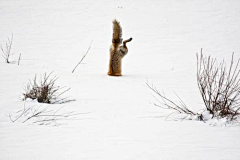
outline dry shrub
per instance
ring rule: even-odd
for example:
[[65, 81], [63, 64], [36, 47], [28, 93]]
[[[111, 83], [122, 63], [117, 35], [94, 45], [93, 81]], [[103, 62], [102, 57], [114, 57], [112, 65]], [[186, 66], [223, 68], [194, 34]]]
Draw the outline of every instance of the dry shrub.
[[227, 70], [226, 62], [222, 61], [219, 65], [215, 58], [210, 58], [212, 56], [204, 57], [201, 49], [201, 54], [197, 56], [197, 79], [198, 87], [202, 97], [205, 106], [207, 110], [212, 114], [212, 118], [216, 117], [219, 118], [226, 118], [232, 121], [237, 119], [240, 113], [240, 78], [239, 80], [240, 69], [238, 68], [240, 60], [239, 58], [235, 66], [234, 63], [234, 53], [232, 56], [230, 66]]
[[45, 73], [42, 79], [41, 78], [39, 82], [37, 82], [37, 76], [34, 77], [33, 81], [30, 81], [25, 88], [25, 93], [23, 93], [24, 99], [25, 100], [28, 98], [33, 99], [37, 99], [38, 102], [43, 103], [48, 103], [52, 104], [57, 103], [66, 102], [68, 101], [63, 101], [67, 98], [63, 98], [59, 99], [59, 96], [71, 89], [70, 88], [63, 90], [66, 87], [60, 87], [55, 85], [55, 83], [58, 78], [56, 77], [50, 78], [52, 72], [48, 75]]
[[[224, 60], [218, 65], [216, 58], [210, 58], [212, 56], [204, 57], [202, 53], [202, 48], [200, 56], [197, 53], [197, 81], [198, 87], [204, 103], [206, 109], [211, 116], [209, 117], [218, 119], [225, 118], [230, 122], [238, 120], [240, 115], [240, 71], [239, 67], [240, 59], [234, 64], [234, 52], [232, 55], [230, 65], [228, 68]], [[159, 97], [155, 99], [159, 102], [158, 104], [154, 103], [154, 105], [160, 107], [164, 109], [169, 109], [181, 114], [185, 114], [191, 116], [197, 116], [199, 120], [204, 121], [210, 118], [204, 117], [204, 113], [198, 113], [193, 111], [189, 109], [183, 101], [176, 95], [179, 100], [179, 104], [173, 101], [165, 96], [164, 93], [160, 93], [154, 85], [149, 85], [147, 82], [147, 87], [151, 89]]]
[[1, 44], [1, 49], [3, 54], [2, 55], [3, 58], [5, 59], [6, 63], [10, 63], [9, 59], [11, 55], [13, 55], [11, 52], [13, 37], [13, 33], [11, 39], [8, 38], [8, 40], [5, 45], [5, 49]]

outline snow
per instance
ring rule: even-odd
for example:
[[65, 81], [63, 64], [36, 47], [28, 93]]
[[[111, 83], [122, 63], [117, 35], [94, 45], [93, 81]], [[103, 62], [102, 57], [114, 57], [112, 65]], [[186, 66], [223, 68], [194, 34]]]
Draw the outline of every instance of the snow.
[[[203, 103], [199, 94], [196, 81], [196, 54], [203, 47], [203, 54], [217, 57], [220, 62], [223, 58], [227, 61], [231, 59], [232, 52], [235, 52], [235, 59], [240, 58], [240, 33], [239, 26], [240, 22], [239, 1], [235, 0], [225, 1], [212, 0], [208, 1], [195, 0], [189, 1], [166, 0], [160, 1], [117, 1], [67, 0], [33, 1], [19, 0], [0, 0], [0, 44], [5, 45], [7, 38], [13, 34], [13, 42], [12, 51], [14, 55], [10, 57], [11, 64], [6, 64], [3, 58], [0, 59], [0, 160], [35, 160], [47, 159], [70, 160], [85, 159], [144, 160], [148, 159], [155, 160], [163, 159], [170, 160], [181, 159], [207, 160], [205, 159], [228, 160], [239, 159], [240, 153], [239, 124], [227, 125], [223, 120], [204, 123], [196, 120], [180, 120], [172, 116], [166, 119], [170, 112], [154, 106], [155, 101], [150, 90], [144, 85], [147, 81], [154, 84], [159, 90], [163, 90], [167, 96], [176, 100], [175, 91], [191, 109], [197, 111], [203, 108]], [[72, 87], [65, 95], [76, 100], [65, 104], [56, 104], [49, 106], [56, 110], [60, 108], [62, 113], [71, 111], [80, 114], [60, 121], [61, 126], [47, 125], [37, 125], [29, 121], [23, 124], [21, 120], [12, 123], [9, 118], [9, 114], [13, 115], [24, 107], [24, 102], [29, 106], [34, 105], [44, 107], [48, 105], [29, 101], [22, 101], [23, 87], [36, 75], [53, 72], [59, 78], [57, 82], [59, 86]], [[128, 44], [129, 52], [123, 59], [123, 77], [111, 77], [107, 76], [108, 63], [112, 32], [112, 21], [115, 17], [122, 25], [124, 39], [132, 37], [133, 41]], [[92, 39], [91, 49], [83, 61], [77, 68], [74, 73], [70, 73], [85, 53]], [[18, 57], [21, 52], [21, 58], [20, 65], [17, 65]]]

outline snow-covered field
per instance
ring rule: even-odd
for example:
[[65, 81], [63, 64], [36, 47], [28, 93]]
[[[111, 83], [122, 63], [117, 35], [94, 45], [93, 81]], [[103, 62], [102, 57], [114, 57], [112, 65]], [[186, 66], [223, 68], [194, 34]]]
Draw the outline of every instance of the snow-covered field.
[[[240, 58], [240, 2], [236, 0], [225, 1], [221, 0], [180, 0], [149, 1], [145, 0], [133, 1], [124, 0], [118, 1], [105, 0], [101, 1], [85, 0], [46, 0], [42, 1], [34, 0], [0, 0], [0, 44], [5, 45], [7, 38], [13, 34], [13, 42], [12, 51], [14, 55], [10, 57], [11, 64], [7, 64], [1, 56], [0, 61], [0, 160], [83, 160], [87, 159], [102, 160], [202, 160], [235, 160], [240, 159], [240, 128], [238, 124], [227, 126], [218, 122], [205, 123], [197, 121], [179, 120], [172, 116], [166, 120], [169, 111], [158, 108], [153, 105], [154, 99], [151, 91], [146, 87], [145, 82], [153, 83], [159, 90], [164, 90], [165, 94], [172, 99], [176, 99], [173, 92], [177, 93], [189, 107], [196, 111], [204, 107], [199, 93], [196, 81], [196, 54], [203, 47], [203, 54], [219, 58], [229, 60], [233, 51], [235, 54], [235, 59]], [[73, 112], [79, 115], [59, 121], [60, 126], [48, 125], [37, 125], [30, 121], [23, 123], [21, 118], [13, 124], [9, 118], [9, 114], [13, 115], [24, 107], [25, 102], [21, 100], [22, 94], [29, 79], [33, 79], [35, 74], [39, 75], [53, 71], [53, 75], [60, 77], [56, 83], [61, 86], [71, 87], [70, 91], [65, 94], [76, 101], [63, 104], [55, 104], [48, 107], [54, 110], [61, 108], [62, 113]], [[111, 77], [107, 76], [109, 53], [112, 35], [112, 21], [115, 17], [120, 21], [123, 29], [123, 39], [132, 37], [133, 41], [128, 44], [129, 53], [123, 60], [123, 77]], [[91, 48], [87, 56], [72, 74], [73, 69], [83, 56], [92, 40]], [[29, 106], [46, 107], [46, 104], [39, 104], [33, 101], [27, 101], [25, 105]], [[16, 65], [21, 52], [21, 58], [20, 65]]]

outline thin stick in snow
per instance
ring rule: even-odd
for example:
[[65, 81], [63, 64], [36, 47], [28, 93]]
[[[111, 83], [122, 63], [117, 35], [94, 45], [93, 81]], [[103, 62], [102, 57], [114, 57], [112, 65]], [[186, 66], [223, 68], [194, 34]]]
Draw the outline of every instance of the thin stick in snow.
[[21, 54], [22, 53], [20, 53], [18, 61], [18, 66], [20, 64]]
[[89, 47], [87, 51], [80, 61], [75, 67], [72, 72], [72, 74], [80, 63], [81, 65], [81, 63], [88, 53], [91, 47], [91, 45], [92, 41], [91, 40]]

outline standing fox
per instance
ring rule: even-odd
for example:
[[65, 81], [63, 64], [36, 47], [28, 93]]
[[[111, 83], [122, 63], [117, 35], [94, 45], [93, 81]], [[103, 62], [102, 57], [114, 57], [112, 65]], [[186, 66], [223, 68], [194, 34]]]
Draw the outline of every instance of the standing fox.
[[110, 55], [109, 68], [108, 75], [113, 76], [120, 76], [122, 75], [121, 71], [121, 67], [122, 59], [128, 52], [128, 47], [127, 49], [126, 43], [131, 41], [132, 39], [133, 38], [126, 39], [128, 40], [123, 41], [123, 45], [121, 46], [120, 46], [122, 42], [122, 29], [119, 22], [115, 19], [112, 23], [113, 23], [113, 33], [112, 44], [110, 48]]

